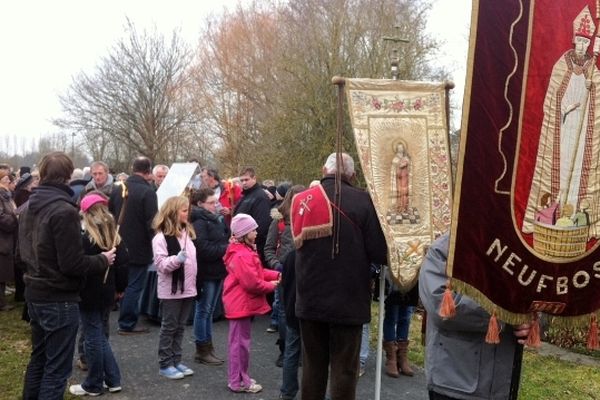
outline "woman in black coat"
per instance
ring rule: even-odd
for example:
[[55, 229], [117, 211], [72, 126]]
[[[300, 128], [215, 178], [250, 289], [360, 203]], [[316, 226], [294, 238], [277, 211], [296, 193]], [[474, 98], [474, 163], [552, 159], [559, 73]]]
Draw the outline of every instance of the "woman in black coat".
[[229, 242], [230, 232], [222, 216], [218, 211], [218, 199], [213, 190], [209, 188], [204, 188], [192, 193], [191, 198], [192, 208], [191, 219], [196, 235], [194, 242], [196, 249], [198, 269], [197, 278], [197, 287], [198, 295], [195, 306], [194, 327], [194, 333], [196, 345], [195, 361], [201, 363], [209, 365], [221, 365], [225, 361], [215, 356], [212, 341], [212, 327], [213, 315], [217, 302], [221, 295], [226, 271], [223, 258]]

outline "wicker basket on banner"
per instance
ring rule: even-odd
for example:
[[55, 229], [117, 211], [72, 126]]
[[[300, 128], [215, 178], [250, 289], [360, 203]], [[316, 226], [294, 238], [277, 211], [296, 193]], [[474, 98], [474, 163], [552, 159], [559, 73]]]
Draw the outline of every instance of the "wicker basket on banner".
[[536, 221], [534, 224], [533, 241], [534, 249], [541, 254], [549, 257], [568, 258], [579, 256], [585, 252], [588, 239], [589, 226], [575, 226], [563, 227], [544, 224]]

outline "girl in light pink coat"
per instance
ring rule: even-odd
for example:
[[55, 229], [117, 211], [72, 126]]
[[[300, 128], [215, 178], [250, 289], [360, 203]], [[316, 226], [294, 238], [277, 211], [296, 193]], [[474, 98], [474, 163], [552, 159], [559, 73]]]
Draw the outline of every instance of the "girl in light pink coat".
[[224, 281], [223, 300], [225, 315], [229, 322], [229, 347], [228, 388], [234, 392], [243, 392], [256, 393], [262, 391], [262, 386], [256, 383], [248, 374], [251, 333], [251, 320], [254, 316], [268, 313], [270, 308], [266, 300], [266, 294], [274, 291], [280, 281], [280, 272], [264, 269], [260, 261], [255, 245], [257, 222], [248, 214], [238, 214], [232, 219], [231, 228], [233, 238], [226, 252], [224, 259], [228, 274]]
[[159, 359], [159, 374], [170, 379], [179, 379], [193, 374], [192, 370], [181, 363], [182, 353], [181, 345], [186, 321], [191, 311], [197, 293], [196, 288], [197, 263], [196, 258], [196, 250], [192, 240], [196, 238], [192, 225], [188, 223], [189, 201], [186, 197], [176, 196], [166, 200], [153, 222], [153, 226], [157, 233], [152, 242], [154, 257], [154, 262], [157, 268], [158, 278], [157, 293], [161, 304], [162, 314], [158, 353]]

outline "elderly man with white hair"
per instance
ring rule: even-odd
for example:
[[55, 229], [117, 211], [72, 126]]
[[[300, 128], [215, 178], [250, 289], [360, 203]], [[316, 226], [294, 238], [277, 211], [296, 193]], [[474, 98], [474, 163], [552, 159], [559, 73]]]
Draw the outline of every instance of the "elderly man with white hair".
[[341, 153], [341, 179], [336, 183], [337, 159], [335, 152], [326, 159], [321, 184], [296, 195], [293, 201], [291, 213], [292, 232], [297, 249], [295, 266], [297, 293], [295, 312], [299, 320], [303, 347], [303, 370], [301, 388], [302, 400], [322, 400], [325, 396], [329, 377], [330, 398], [350, 400], [355, 399], [359, 370], [359, 357], [363, 324], [369, 322], [371, 317], [370, 304], [370, 263], [387, 264], [387, 246], [371, 198], [367, 192], [352, 185], [355, 174], [353, 158], [345, 153]]
[[157, 189], [161, 185], [167, 175], [169, 171], [169, 167], [167, 165], [159, 164], [155, 166], [154, 167], [152, 171], [152, 172], [154, 184]]

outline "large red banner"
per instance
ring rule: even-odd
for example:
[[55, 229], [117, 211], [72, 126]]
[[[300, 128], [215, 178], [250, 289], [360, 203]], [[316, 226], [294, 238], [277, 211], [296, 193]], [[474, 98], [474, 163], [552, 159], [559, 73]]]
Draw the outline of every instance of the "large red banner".
[[542, 311], [563, 317], [573, 317], [591, 313], [600, 308], [600, 251], [597, 246], [600, 232], [600, 73], [596, 56], [600, 43], [596, 1], [570, 0], [483, 0], [474, 2], [467, 83], [463, 113], [461, 147], [456, 189], [448, 270], [457, 288], [475, 297], [509, 321], [519, 321], [533, 311]]

